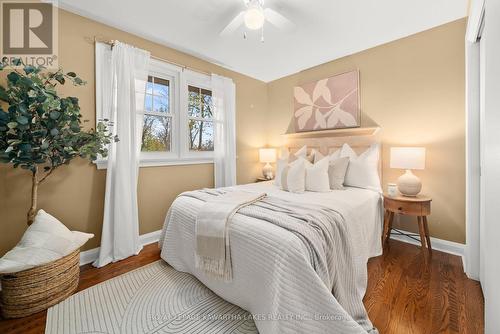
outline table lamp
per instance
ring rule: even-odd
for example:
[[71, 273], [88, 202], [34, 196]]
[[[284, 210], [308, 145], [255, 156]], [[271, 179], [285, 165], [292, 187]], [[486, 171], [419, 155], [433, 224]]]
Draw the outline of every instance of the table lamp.
[[262, 148], [260, 149], [259, 150], [259, 159], [261, 163], [265, 163], [265, 165], [263, 168], [263, 175], [266, 179], [271, 180], [273, 177], [273, 169], [270, 163], [272, 163], [276, 162], [276, 149], [272, 148]]
[[421, 191], [422, 185], [421, 180], [410, 171], [413, 169], [417, 169], [421, 170], [425, 168], [425, 148], [421, 147], [391, 147], [390, 156], [390, 168], [401, 169], [405, 169], [406, 171], [403, 175], [398, 178], [397, 184], [399, 192], [404, 196], [415, 197]]

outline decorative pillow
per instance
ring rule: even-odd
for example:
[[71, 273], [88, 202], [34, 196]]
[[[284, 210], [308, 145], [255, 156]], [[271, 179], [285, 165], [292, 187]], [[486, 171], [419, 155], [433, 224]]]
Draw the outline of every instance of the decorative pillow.
[[312, 158], [307, 160], [312, 163], [316, 163], [323, 159], [325, 156], [319, 151], [315, 149], [313, 149], [309, 157], [311, 157]]
[[329, 183], [330, 189], [335, 190], [340, 190], [344, 189], [344, 184], [345, 178], [349, 163], [349, 157], [345, 157], [333, 159], [333, 161], [329, 155], [329, 169], [328, 167]]
[[332, 160], [337, 159], [341, 157], [341, 149], [342, 148], [338, 149], [334, 152], [333, 153], [329, 153], [330, 160]]
[[307, 147], [305, 144], [303, 147], [298, 150], [298, 151], [293, 154], [298, 158], [300, 157], [305, 158], [307, 154]]
[[0, 259], [0, 273], [12, 273], [32, 268], [61, 258], [69, 254], [82, 246], [89, 239], [93, 237], [93, 234], [86, 233], [75, 231], [71, 231], [57, 219], [47, 213], [43, 210], [39, 210], [32, 225], [30, 225], [17, 245]]
[[281, 175], [281, 182], [280, 180], [281, 189], [287, 191], [295, 193], [303, 193], [305, 190], [305, 178], [306, 160], [302, 157], [289, 164], [282, 170]]
[[[345, 177], [349, 162], [349, 158], [343, 158], [339, 161], [340, 157], [341, 149], [337, 149], [335, 152], [331, 153], [327, 156], [329, 159], [330, 163], [328, 171], [329, 179], [330, 189], [335, 190], [340, 190], [344, 189], [343, 185]], [[315, 155], [315, 163], [321, 160], [324, 156], [320, 152], [313, 150], [313, 152]]]
[[307, 147], [305, 144], [304, 146], [294, 153], [289, 157], [289, 162], [292, 162], [300, 158], [308, 159], [307, 158]]
[[309, 162], [306, 162], [305, 187], [306, 191], [322, 192], [326, 192], [330, 191], [329, 178], [329, 173], [328, 175], [329, 167], [329, 157], [325, 157], [313, 165]]
[[358, 156], [348, 144], [344, 144], [340, 152], [341, 157], [350, 157], [349, 164], [345, 178], [344, 185], [368, 189], [381, 192], [381, 187], [378, 173], [379, 153], [379, 144], [374, 144], [367, 150]]
[[300, 158], [302, 158], [306, 159], [307, 155], [307, 146], [304, 146], [296, 152], [295, 152], [291, 157], [287, 149], [282, 148], [281, 157], [277, 160], [276, 165], [275, 181], [274, 184], [278, 186], [280, 186], [281, 178], [281, 174], [284, 168], [291, 162], [295, 161]]

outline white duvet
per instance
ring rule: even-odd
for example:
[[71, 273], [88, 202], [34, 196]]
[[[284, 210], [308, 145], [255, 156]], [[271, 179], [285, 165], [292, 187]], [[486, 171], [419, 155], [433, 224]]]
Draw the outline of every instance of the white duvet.
[[[195, 223], [197, 212], [205, 202], [189, 197], [179, 197], [173, 204], [169, 218], [165, 223], [160, 241], [162, 258], [177, 270], [192, 274], [213, 291], [226, 300], [252, 313], [260, 333], [367, 333], [364, 329], [345, 311], [319, 277], [312, 267], [303, 245], [295, 235], [282, 228], [264, 221], [236, 214], [229, 228], [233, 277], [231, 282], [220, 281], [206, 275], [195, 267]], [[367, 259], [381, 254], [381, 242], [382, 218], [380, 194], [373, 191], [355, 188], [348, 188], [325, 193], [308, 192], [301, 194], [296, 194], [282, 191], [270, 182], [236, 186], [241, 190], [263, 192], [290, 201], [304, 204], [308, 203], [330, 207], [342, 214], [351, 231], [352, 240], [362, 255], [362, 260], [366, 266]], [[357, 283], [363, 294], [366, 288], [366, 280]]]

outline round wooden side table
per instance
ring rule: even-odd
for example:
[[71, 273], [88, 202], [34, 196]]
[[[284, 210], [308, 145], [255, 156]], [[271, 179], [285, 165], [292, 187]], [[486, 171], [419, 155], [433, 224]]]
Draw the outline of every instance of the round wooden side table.
[[[392, 230], [396, 230], [397, 234], [404, 235], [415, 240], [420, 241], [422, 248], [426, 248], [430, 251], [432, 251], [431, 243], [429, 233], [427, 217], [431, 212], [431, 203], [432, 199], [429, 197], [421, 195], [414, 197], [401, 196], [401, 195], [391, 197], [387, 194], [384, 194], [384, 207], [385, 211], [384, 222], [384, 226], [382, 240], [384, 246], [390, 236]], [[419, 230], [419, 235], [403, 232], [392, 227], [393, 220], [396, 213], [398, 214], [410, 216], [416, 216]], [[417, 236], [421, 237], [418, 239], [415, 237]]]

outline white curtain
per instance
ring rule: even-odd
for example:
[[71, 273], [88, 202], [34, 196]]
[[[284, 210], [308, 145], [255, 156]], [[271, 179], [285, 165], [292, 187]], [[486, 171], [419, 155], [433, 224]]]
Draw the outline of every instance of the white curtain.
[[235, 85], [231, 79], [213, 74], [211, 78], [212, 84], [212, 96], [214, 111], [215, 126], [214, 131], [214, 161], [215, 187], [224, 187], [236, 185], [236, 144], [235, 140], [236, 136], [235, 113]]
[[[103, 115], [113, 123], [112, 132], [119, 137], [119, 142], [110, 144], [107, 162], [107, 168], [105, 202], [103, 225], [99, 258], [92, 264], [97, 267], [101, 267], [111, 262], [117, 261], [139, 253], [142, 247], [139, 241], [138, 207], [137, 200], [137, 186], [143, 118], [142, 112], [144, 105], [145, 89], [148, 73], [150, 53], [116, 41], [111, 52], [96, 49], [96, 56], [107, 57], [111, 56], [111, 60], [102, 59], [99, 76], [102, 81], [95, 87], [101, 87]], [[110, 64], [108, 69], [104, 64]]]

